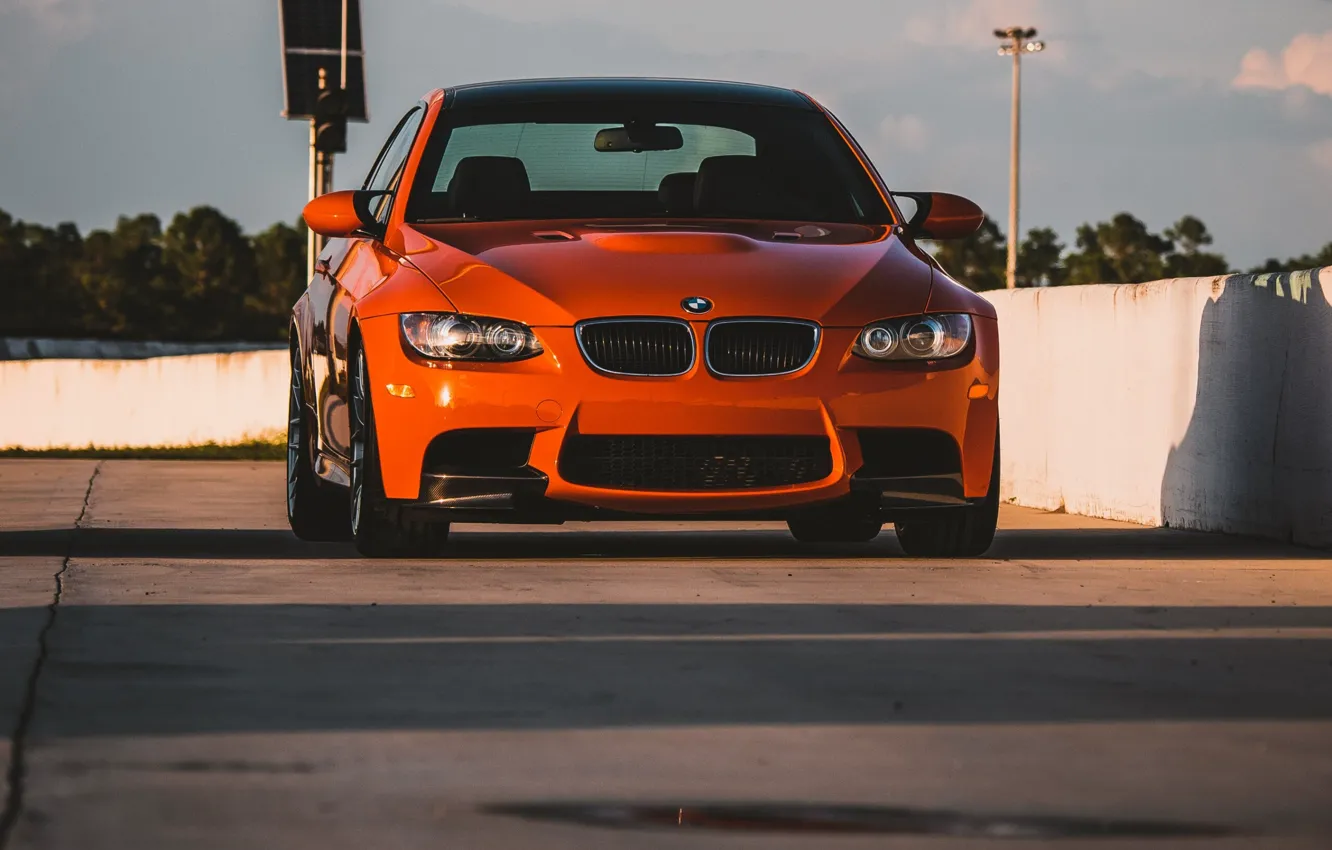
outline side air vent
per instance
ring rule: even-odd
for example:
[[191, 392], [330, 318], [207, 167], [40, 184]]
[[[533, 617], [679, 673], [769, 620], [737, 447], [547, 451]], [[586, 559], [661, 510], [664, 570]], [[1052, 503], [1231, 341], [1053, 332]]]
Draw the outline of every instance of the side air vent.
[[858, 433], [863, 465], [855, 475], [860, 478], [889, 478], [961, 474], [961, 457], [958, 444], [949, 433], [932, 429], [886, 428], [882, 429], [860, 429]]
[[527, 465], [536, 432], [532, 429], [459, 429], [440, 434], [427, 446], [422, 470], [428, 474], [455, 474], [518, 469]]

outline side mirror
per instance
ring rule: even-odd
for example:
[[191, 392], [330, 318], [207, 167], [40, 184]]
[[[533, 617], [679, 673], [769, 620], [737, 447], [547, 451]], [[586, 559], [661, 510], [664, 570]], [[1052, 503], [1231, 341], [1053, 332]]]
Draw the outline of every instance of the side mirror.
[[986, 216], [979, 206], [963, 197], [946, 193], [895, 192], [893, 197], [908, 199], [915, 203], [915, 212], [911, 214], [906, 225], [908, 232], [918, 238], [937, 240], [966, 238], [980, 229]]
[[376, 230], [379, 226], [371, 209], [372, 201], [389, 193], [380, 191], [346, 190], [322, 195], [309, 202], [304, 208], [303, 217], [308, 227], [317, 234], [327, 237], [345, 237], [362, 230]]

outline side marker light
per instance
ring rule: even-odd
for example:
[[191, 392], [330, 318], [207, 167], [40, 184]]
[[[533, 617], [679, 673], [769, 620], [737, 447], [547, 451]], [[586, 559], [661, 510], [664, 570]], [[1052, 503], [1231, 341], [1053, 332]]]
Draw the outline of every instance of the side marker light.
[[399, 398], [414, 398], [415, 394], [413, 388], [409, 385], [388, 384], [387, 389], [390, 395]]
[[975, 383], [968, 389], [968, 398], [972, 400], [977, 400], [985, 398], [988, 396], [990, 389], [989, 385], [982, 383]]

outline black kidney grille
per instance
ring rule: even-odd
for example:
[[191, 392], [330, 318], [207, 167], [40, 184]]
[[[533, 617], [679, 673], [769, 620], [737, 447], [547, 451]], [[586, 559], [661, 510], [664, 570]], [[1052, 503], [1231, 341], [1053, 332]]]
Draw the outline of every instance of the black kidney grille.
[[693, 330], [683, 322], [659, 320], [609, 320], [584, 323], [577, 328], [579, 344], [587, 361], [593, 366], [607, 373], [644, 376], [671, 376], [684, 374], [693, 366], [695, 350]]
[[680, 491], [740, 490], [801, 484], [824, 480], [833, 470], [828, 437], [788, 436], [608, 436], [570, 435], [565, 441], [559, 461], [560, 474], [571, 483], [614, 489]]
[[805, 322], [746, 320], [742, 321], [718, 321], [710, 327], [706, 340], [708, 366], [715, 373], [727, 376], [751, 376], [778, 375], [798, 371], [806, 366], [814, 356], [818, 341], [818, 327]]

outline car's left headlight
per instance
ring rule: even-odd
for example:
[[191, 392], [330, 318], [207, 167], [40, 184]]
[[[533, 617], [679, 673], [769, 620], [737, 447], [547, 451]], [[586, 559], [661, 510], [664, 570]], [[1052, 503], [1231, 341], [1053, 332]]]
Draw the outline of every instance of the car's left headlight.
[[404, 341], [421, 356], [433, 359], [460, 361], [510, 362], [531, 358], [544, 352], [542, 345], [530, 328], [523, 324], [507, 320], [447, 313], [407, 313], [401, 315], [401, 325]]
[[860, 357], [877, 361], [928, 361], [945, 359], [956, 356], [967, 350], [973, 334], [973, 324], [970, 316], [965, 314], [928, 314], [881, 321], [870, 324], [861, 331], [853, 346], [853, 352]]

